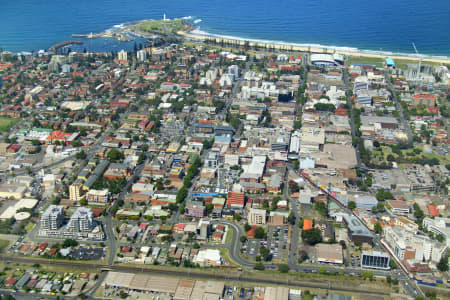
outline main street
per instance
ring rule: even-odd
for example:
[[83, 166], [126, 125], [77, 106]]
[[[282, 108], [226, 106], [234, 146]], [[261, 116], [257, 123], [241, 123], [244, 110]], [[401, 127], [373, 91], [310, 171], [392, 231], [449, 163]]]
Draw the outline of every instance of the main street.
[[412, 133], [408, 123], [404, 116], [402, 106], [397, 96], [397, 94], [392, 84], [390, 74], [386, 69], [385, 74], [385, 79], [387, 83], [388, 87], [389, 90], [395, 103], [396, 109], [402, 122], [403, 126], [408, 138], [408, 142], [412, 143], [413, 139]]

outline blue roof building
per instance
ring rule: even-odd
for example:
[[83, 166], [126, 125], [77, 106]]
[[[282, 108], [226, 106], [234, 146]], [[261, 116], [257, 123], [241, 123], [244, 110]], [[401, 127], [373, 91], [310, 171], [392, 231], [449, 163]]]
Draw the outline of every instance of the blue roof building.
[[394, 67], [395, 69], [395, 63], [393, 59], [388, 57], [385, 59], [386, 66], [387, 65], [389, 67]]

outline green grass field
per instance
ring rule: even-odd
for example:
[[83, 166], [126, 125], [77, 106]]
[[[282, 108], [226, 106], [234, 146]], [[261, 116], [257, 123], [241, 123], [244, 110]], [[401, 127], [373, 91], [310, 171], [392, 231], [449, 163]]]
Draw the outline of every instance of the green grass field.
[[185, 21], [180, 19], [170, 20], [165, 21], [161, 20], [147, 20], [141, 21], [136, 24], [136, 29], [140, 31], [156, 33], [171, 33], [169, 32], [175, 33], [181, 30], [186, 30], [190, 27]]
[[0, 132], [5, 132], [7, 131], [19, 121], [19, 119], [15, 118], [4, 117], [0, 117]]
[[383, 59], [381, 58], [366, 57], [358, 56], [349, 56], [347, 60], [346, 61], [346, 65], [351, 66], [349, 65], [356, 64], [365, 64], [374, 65], [378, 67], [383, 67]]
[[[349, 66], [353, 64], [365, 64], [374, 65], [378, 67], [382, 68], [384, 63], [384, 59], [382, 58], [373, 57], [353, 56], [349, 56], [347, 60], [346, 61], [346, 65]], [[394, 59], [395, 64], [397, 69], [401, 69], [406, 70], [407, 65], [410, 64], [418, 64], [419, 62], [418, 60], [406, 59]], [[422, 63], [424, 65], [428, 65], [435, 66], [440, 65], [440, 63], [423, 60]]]
[[227, 231], [226, 236], [225, 243], [228, 244], [232, 242], [233, 236], [233, 232], [231, 228], [230, 227]]
[[7, 240], [0, 240], [0, 253], [4, 251], [9, 245], [10, 242]]

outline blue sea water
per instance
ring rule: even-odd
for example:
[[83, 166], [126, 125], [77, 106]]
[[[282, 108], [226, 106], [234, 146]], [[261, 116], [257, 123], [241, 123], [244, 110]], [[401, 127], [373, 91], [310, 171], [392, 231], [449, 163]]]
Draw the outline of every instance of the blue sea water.
[[[290, 42], [294, 43], [349, 47], [378, 51], [389, 51], [397, 53], [414, 53], [411, 42], [415, 42], [420, 54], [450, 56], [450, 0], [435, 0], [431, 1], [415, 0], [283, 0], [276, 1], [262, 0], [183, 0], [57, 0], [0, 0], [0, 48], [15, 52], [45, 49], [58, 42], [70, 39], [72, 33], [100, 32], [118, 24], [144, 19], [161, 19], [164, 13], [170, 18], [179, 18], [192, 15], [193, 20], [203, 20], [197, 23], [202, 31], [217, 34], [247, 38]], [[100, 49], [111, 45], [111, 41], [98, 40], [84, 43], [89, 47]], [[115, 42], [112, 47], [119, 49], [127, 45]]]

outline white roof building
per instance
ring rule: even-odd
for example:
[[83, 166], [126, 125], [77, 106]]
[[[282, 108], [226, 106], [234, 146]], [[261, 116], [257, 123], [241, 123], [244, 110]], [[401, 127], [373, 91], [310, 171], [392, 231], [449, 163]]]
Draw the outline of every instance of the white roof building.
[[195, 263], [197, 263], [202, 266], [220, 266], [222, 263], [222, 258], [218, 249], [201, 249], [195, 257], [193, 261]]

